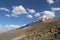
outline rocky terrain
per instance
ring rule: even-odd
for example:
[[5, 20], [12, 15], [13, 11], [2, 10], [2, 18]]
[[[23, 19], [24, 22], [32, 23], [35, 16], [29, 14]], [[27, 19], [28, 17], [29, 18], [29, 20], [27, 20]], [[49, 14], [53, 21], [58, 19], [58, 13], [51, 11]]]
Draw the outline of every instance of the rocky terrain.
[[29, 25], [28, 24], [26, 28], [26, 26], [21, 28], [15, 29], [17, 30], [13, 30], [6, 32], [5, 32], [1, 34], [0, 35], [0, 40], [60, 40], [60, 18], [56, 18], [58, 19], [48, 20], [50, 21], [41, 22], [41, 20], [36, 22]]

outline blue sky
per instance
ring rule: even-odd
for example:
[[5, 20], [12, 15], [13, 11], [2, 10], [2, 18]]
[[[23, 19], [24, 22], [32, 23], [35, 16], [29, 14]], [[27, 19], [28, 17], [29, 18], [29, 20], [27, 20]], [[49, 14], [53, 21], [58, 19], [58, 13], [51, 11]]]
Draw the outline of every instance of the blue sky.
[[20, 27], [21, 26], [23, 26], [27, 24], [31, 23], [37, 19], [38, 18], [45, 15], [45, 16], [49, 15], [49, 17], [55, 18], [53, 17], [57, 18], [60, 17], [60, 0], [0, 0], [0, 31], [5, 31], [9, 30]]

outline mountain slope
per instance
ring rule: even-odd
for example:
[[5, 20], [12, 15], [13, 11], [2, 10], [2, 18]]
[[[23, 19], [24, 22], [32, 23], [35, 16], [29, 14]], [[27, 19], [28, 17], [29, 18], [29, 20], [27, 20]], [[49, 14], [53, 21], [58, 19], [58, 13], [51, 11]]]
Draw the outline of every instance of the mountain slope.
[[13, 30], [11, 31], [0, 34], [0, 40], [59, 40], [60, 38], [60, 18], [56, 18], [58, 19], [54, 19], [50, 21], [42, 22], [38, 21], [34, 24], [29, 25], [29, 26], [22, 29]]

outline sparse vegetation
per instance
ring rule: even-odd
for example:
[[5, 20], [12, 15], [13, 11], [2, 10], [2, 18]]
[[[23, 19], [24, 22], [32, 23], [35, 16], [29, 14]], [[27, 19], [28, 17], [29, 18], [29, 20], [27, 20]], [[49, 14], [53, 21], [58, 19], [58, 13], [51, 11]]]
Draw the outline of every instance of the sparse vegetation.
[[[43, 23], [40, 23], [38, 22], [35, 24], [30, 26], [32, 26], [26, 29], [23, 29], [21, 31], [17, 30], [10, 32], [10, 34], [8, 33], [6, 36], [9, 34], [9, 36], [7, 37], [4, 40], [10, 40], [17, 37], [17, 34], [19, 36], [19, 39], [16, 39], [16, 40], [60, 40], [60, 19], [55, 19], [49, 22], [43, 22]], [[13, 38], [10, 39], [8, 39], [9, 37], [12, 37], [12, 35], [13, 35]], [[11, 35], [11, 34], [13, 34]], [[22, 35], [23, 35], [23, 36]], [[25, 35], [25, 36], [24, 36]], [[1, 37], [1, 36], [0, 36]], [[22, 37], [21, 36], [22, 36]], [[23, 36], [24, 36], [24, 37]], [[7, 38], [7, 39], [6, 39]], [[3, 40], [3, 39], [2, 40]]]
[[[37, 28], [35, 32], [33, 32], [26, 37], [19, 39], [22, 40], [60, 40], [60, 21], [59, 20], [55, 20], [50, 22], [45, 23], [47, 22], [43, 23], [44, 27], [46, 27], [42, 29], [38, 27], [38, 30]], [[36, 27], [39, 26], [41, 25], [36, 25]], [[46, 25], [44, 25], [44, 24], [45, 24]], [[42, 27], [43, 27], [43, 26], [42, 25]], [[33, 29], [32, 28], [32, 30], [33, 30]], [[39, 29], [40, 29], [40, 30], [39, 31]]]

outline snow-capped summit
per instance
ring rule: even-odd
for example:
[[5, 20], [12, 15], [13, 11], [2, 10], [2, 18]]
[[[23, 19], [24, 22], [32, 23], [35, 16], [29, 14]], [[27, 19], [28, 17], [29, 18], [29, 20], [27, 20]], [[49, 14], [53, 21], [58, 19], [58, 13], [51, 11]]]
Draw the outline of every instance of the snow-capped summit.
[[54, 19], [54, 18], [44, 15], [41, 17], [41, 19], [43, 22], [48, 21]]

